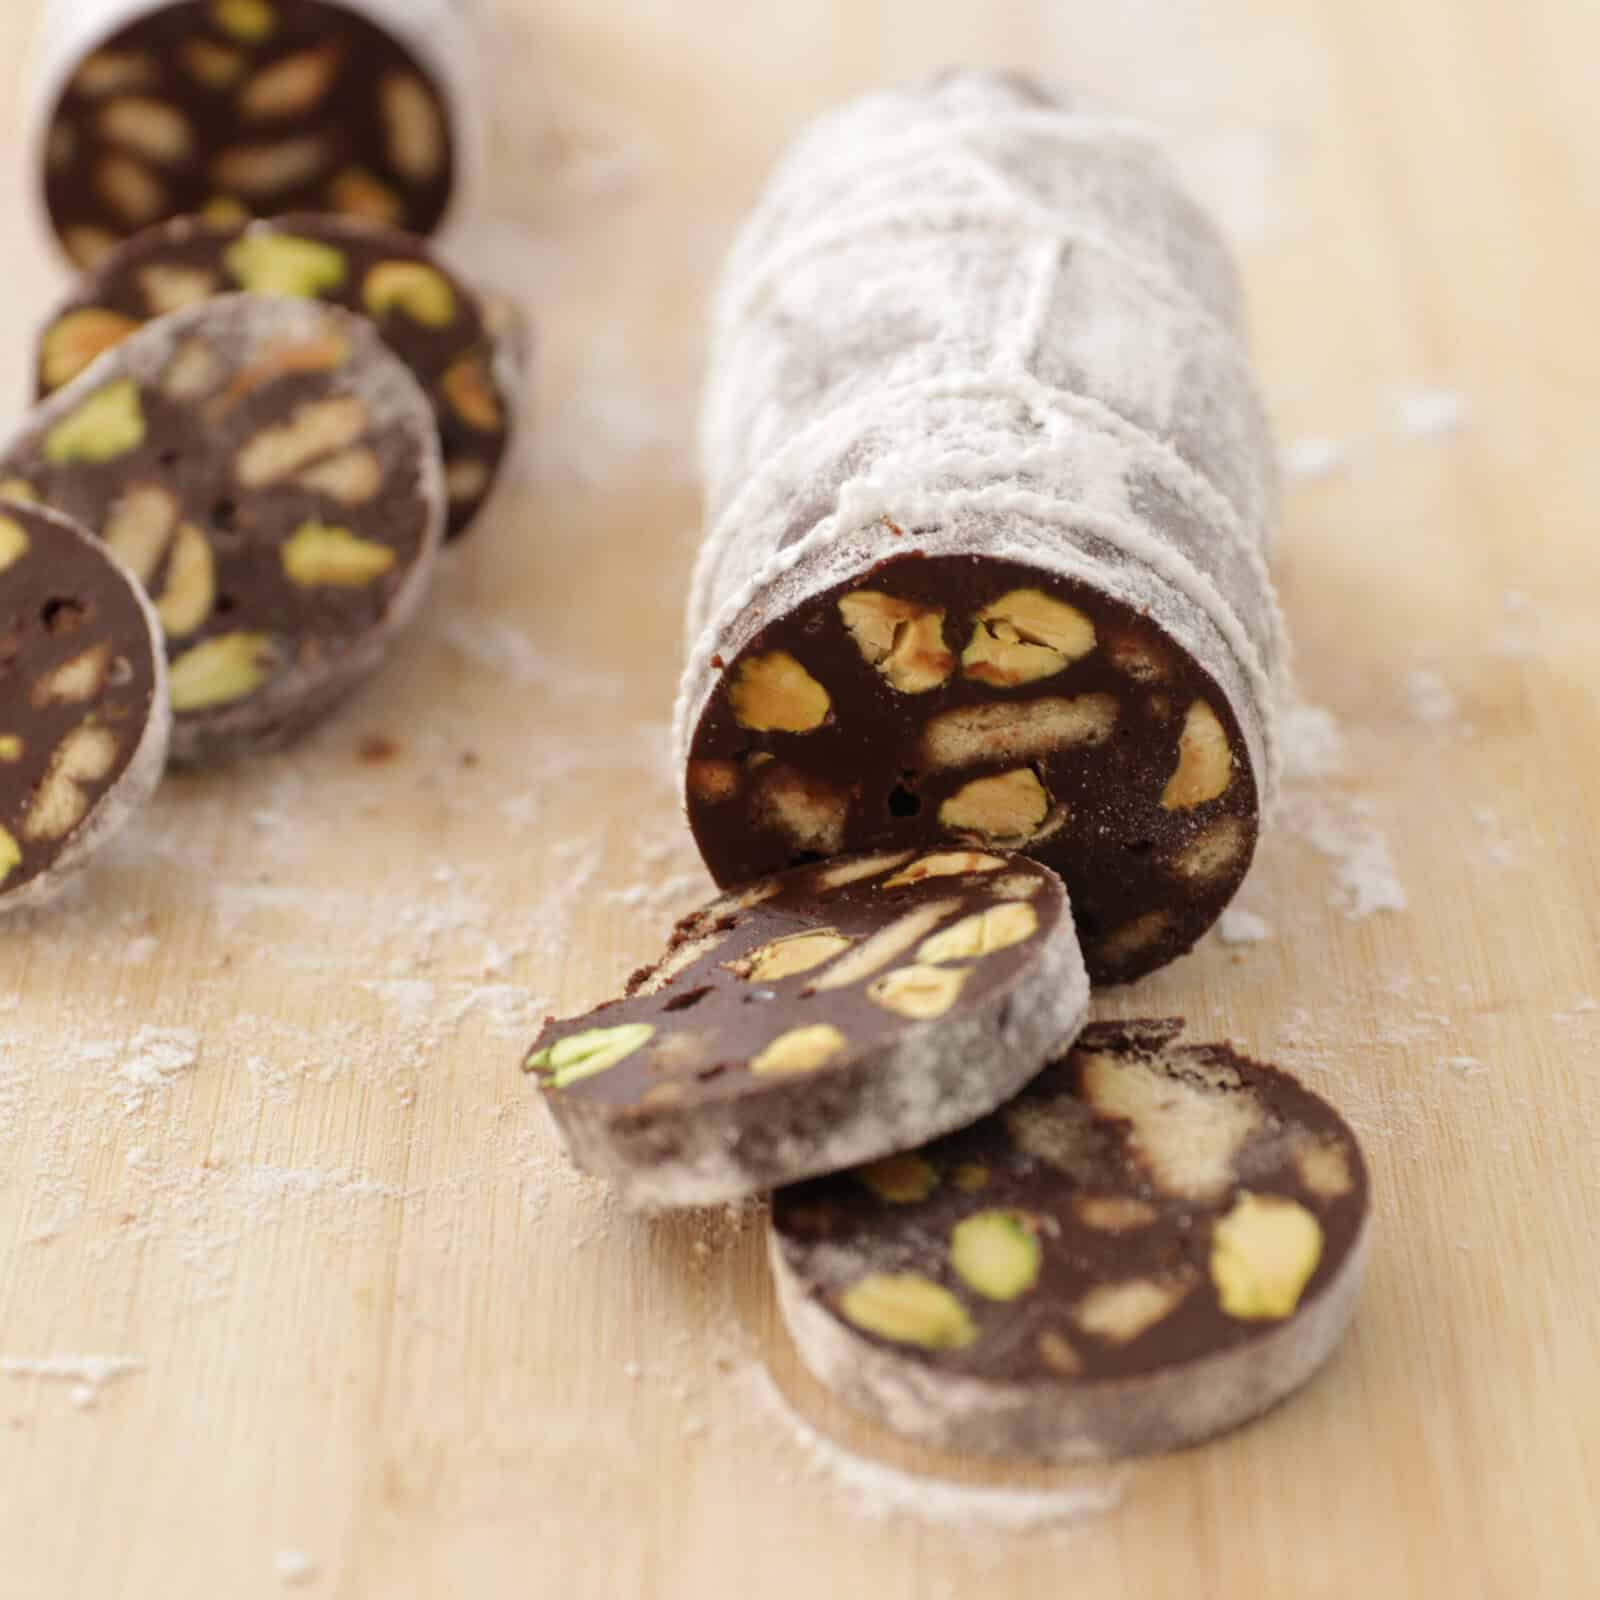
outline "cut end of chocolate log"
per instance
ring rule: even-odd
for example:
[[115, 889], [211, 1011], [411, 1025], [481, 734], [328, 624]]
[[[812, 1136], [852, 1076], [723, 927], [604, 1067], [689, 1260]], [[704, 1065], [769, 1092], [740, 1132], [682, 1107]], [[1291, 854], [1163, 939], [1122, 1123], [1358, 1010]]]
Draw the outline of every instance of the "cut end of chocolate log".
[[171, 724], [160, 624], [134, 579], [85, 529], [42, 507], [0, 497], [0, 913], [40, 905], [53, 896], [151, 798], [164, 770]]
[[983, 1116], [1015, 1092], [1077, 1033], [1086, 1013], [1088, 985], [1060, 878], [1035, 862], [991, 851], [958, 848], [919, 855], [908, 849], [804, 867], [747, 884], [680, 923], [662, 960], [636, 975], [624, 998], [546, 1029], [524, 1062], [578, 1166], [614, 1183], [627, 1204], [650, 1208], [718, 1203], [888, 1154]]
[[727, 885], [838, 851], [967, 847], [1019, 850], [1049, 865], [1066, 880], [1091, 977], [1102, 983], [1134, 980], [1189, 950], [1232, 900], [1253, 859], [1259, 828], [1258, 786], [1249, 750], [1231, 706], [1213, 678], [1154, 622], [1088, 585], [1021, 563], [980, 558], [907, 556], [886, 562], [858, 581], [827, 590], [764, 629], [727, 666], [692, 735], [686, 787], [691, 826], [713, 877]]
[[1253, 1418], [1306, 1382], [1334, 1350], [1352, 1315], [1365, 1264], [1369, 1214], [1368, 1173], [1355, 1135], [1332, 1108], [1279, 1070], [1244, 1059], [1225, 1045], [1183, 1045], [1181, 1020], [1096, 1024], [997, 1115], [926, 1148], [785, 1190], [774, 1198], [770, 1250], [784, 1316], [806, 1366], [850, 1405], [893, 1429], [943, 1449], [1062, 1462], [1146, 1453], [1197, 1443]]
[[46, 208], [62, 247], [80, 269], [94, 267], [123, 239], [167, 217], [199, 215], [231, 221], [295, 211], [336, 213], [402, 226], [419, 235], [435, 232], [452, 204], [460, 162], [458, 133], [445, 89], [397, 34], [368, 18], [358, 0], [338, 5], [307, 0], [180, 0], [168, 5], [148, 5], [69, 68], [45, 127], [43, 185]]

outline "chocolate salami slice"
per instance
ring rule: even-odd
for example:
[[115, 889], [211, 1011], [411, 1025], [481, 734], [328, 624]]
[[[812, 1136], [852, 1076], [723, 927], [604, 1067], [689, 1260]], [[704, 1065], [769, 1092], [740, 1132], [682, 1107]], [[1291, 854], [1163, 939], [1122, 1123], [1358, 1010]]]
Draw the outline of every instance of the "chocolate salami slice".
[[148, 588], [164, 627], [169, 655], [175, 758], [191, 762], [217, 760], [279, 744], [303, 729], [376, 668], [425, 593], [442, 537], [445, 499], [437, 433], [427, 399], [369, 322], [341, 309], [302, 301], [239, 295], [219, 298], [149, 323], [43, 404], [0, 452], [0, 478], [94, 529]]
[[55, 0], [44, 35], [37, 120], [43, 153], [43, 200], [50, 223], [67, 254], [81, 267], [93, 266], [116, 242], [160, 220], [196, 212], [228, 218], [311, 210], [360, 216], [428, 235], [438, 229], [459, 189], [472, 135], [465, 127], [473, 96], [463, 93], [469, 42], [466, 14], [447, 0]]
[[924, 1149], [782, 1191], [774, 1200], [769, 1246], [783, 1314], [806, 1367], [848, 1403], [891, 1428], [940, 1448], [1060, 1462], [1166, 1450], [1201, 1441], [1253, 1418], [1306, 1382], [1336, 1347], [1353, 1313], [1367, 1258], [1369, 1193], [1364, 1159], [1352, 1131], [1328, 1105], [1279, 1070], [1244, 1059], [1225, 1045], [1183, 1045], [1181, 1020], [1096, 1024], [997, 1115]]
[[38, 506], [0, 497], [0, 913], [41, 904], [52, 896], [145, 805], [160, 781], [165, 765], [171, 721], [159, 621], [136, 581], [90, 534], [64, 517]]
[[517, 325], [506, 326], [501, 305], [489, 306], [416, 237], [378, 225], [333, 217], [297, 216], [245, 224], [218, 224], [187, 217], [145, 231], [113, 252], [80, 282], [70, 299], [52, 318], [40, 339], [36, 368], [39, 393], [47, 396], [146, 321], [224, 293], [243, 291], [324, 300], [370, 317], [431, 398], [443, 443], [452, 538], [465, 531], [489, 497], [505, 453], [522, 376], [523, 338]]
[[1089, 992], [1063, 888], [1054, 873], [1024, 858], [972, 850], [838, 859], [743, 886], [680, 923], [661, 962], [634, 975], [625, 998], [545, 1029], [525, 1062], [577, 1165], [614, 1182], [629, 1205], [653, 1208], [722, 1202], [901, 1149], [979, 1117], [1015, 1093], [1082, 1025]]
[[1226, 252], [1161, 162], [1124, 124], [1086, 116], [1015, 77], [964, 72], [848, 106], [802, 138], [737, 246], [719, 299], [703, 429], [710, 518], [689, 601], [690, 652], [676, 713], [689, 819], [712, 874], [725, 884], [832, 851], [951, 846], [1026, 850], [1066, 879], [1093, 979], [1132, 980], [1187, 951], [1227, 905], [1248, 871], [1276, 774], [1275, 693], [1287, 650], [1266, 560], [1276, 500], [1275, 455], [1242, 339]]

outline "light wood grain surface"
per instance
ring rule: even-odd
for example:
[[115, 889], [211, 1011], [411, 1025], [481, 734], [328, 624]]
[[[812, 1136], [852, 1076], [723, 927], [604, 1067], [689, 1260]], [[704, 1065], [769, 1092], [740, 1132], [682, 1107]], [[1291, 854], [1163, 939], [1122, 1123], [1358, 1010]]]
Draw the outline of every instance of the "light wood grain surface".
[[[1600, 461], [1594, 411], [1600, 368], [1600, 14], [1588, 0], [1153, 0], [1111, 7], [1017, 0], [506, 1], [494, 52], [502, 123], [493, 203], [461, 245], [463, 259], [539, 308], [543, 341], [537, 420], [511, 494], [451, 563], [427, 620], [384, 679], [291, 755], [167, 786], [150, 816], [62, 908], [0, 932], [0, 1359], [0, 1595], [31, 1600], [274, 1596], [297, 1574], [315, 1595], [678, 1600], [1020, 1596], [1573, 1597], [1600, 1583], [1600, 848]], [[542, 1015], [602, 998], [705, 886], [675, 810], [664, 743], [697, 510], [690, 459], [704, 288], [763, 171], [806, 115], [879, 79], [958, 59], [1032, 63], [1075, 74], [1162, 125], [1242, 246], [1263, 367], [1286, 438], [1340, 441], [1339, 470], [1290, 483], [1281, 575], [1307, 693], [1344, 726], [1343, 773], [1300, 783], [1241, 903], [1272, 927], [1263, 943], [1207, 946], [1173, 971], [1100, 1004], [1105, 1015], [1175, 1010], [1299, 1071], [1350, 1115], [1374, 1160], [1381, 1238], [1355, 1332], [1319, 1382], [1262, 1423], [1206, 1448], [1109, 1472], [1017, 1473], [928, 1459], [847, 1418], [800, 1374], [771, 1313], [759, 1210], [631, 1221], [565, 1167], [515, 1066]], [[8, 158], [1, 361], [20, 389], [34, 322], [59, 284], [22, 226], [16, 151]], [[1388, 844], [1407, 907], [1353, 918], [1340, 868]], [[1458, 427], [1408, 429], [1396, 398], [1423, 389], [1466, 397]], [[32, 0], [11, 0], [0, 21], [14, 127]], [[1017, 1533], [998, 1523], [1077, 1501], [1078, 1522]], [[87, 1356], [139, 1364], [102, 1385], [61, 1375]], [[1039, 1488], [1027, 1503], [948, 1484]]]

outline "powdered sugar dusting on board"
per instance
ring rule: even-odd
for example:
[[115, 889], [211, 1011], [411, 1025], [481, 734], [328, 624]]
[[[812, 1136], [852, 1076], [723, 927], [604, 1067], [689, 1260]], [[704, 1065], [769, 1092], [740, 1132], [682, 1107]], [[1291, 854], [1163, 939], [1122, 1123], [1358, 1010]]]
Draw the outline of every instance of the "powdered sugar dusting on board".
[[1311, 796], [1295, 796], [1284, 807], [1284, 821], [1293, 833], [1332, 863], [1331, 902], [1353, 921], [1360, 921], [1381, 912], [1406, 911], [1409, 899], [1400, 878], [1386, 831], [1377, 820], [1374, 803], [1362, 796], [1337, 804]]
[[1223, 944], [1231, 946], [1251, 945], [1264, 942], [1273, 937], [1272, 925], [1264, 918], [1239, 906], [1230, 906], [1223, 913], [1218, 923], [1218, 936]]
[[1419, 386], [1403, 391], [1394, 398], [1393, 407], [1396, 424], [1403, 433], [1420, 438], [1437, 437], [1457, 431], [1470, 419], [1470, 404], [1466, 395], [1457, 391]]
[[1348, 740], [1343, 726], [1330, 710], [1291, 696], [1282, 711], [1286, 784], [1276, 816], [1284, 832], [1310, 848], [1330, 865], [1328, 902], [1352, 921], [1407, 910], [1408, 900], [1378, 803], [1372, 797], [1350, 791], [1343, 779], [1348, 770]]
[[910, 1520], [973, 1533], [1015, 1534], [1060, 1531], [1113, 1514], [1122, 1505], [1129, 1476], [1125, 1471], [1085, 1473], [1059, 1488], [997, 1487], [965, 1483], [905, 1471], [858, 1454], [827, 1438], [795, 1410], [765, 1368], [752, 1366], [742, 1375], [741, 1390], [784, 1429], [788, 1442], [799, 1454], [803, 1474], [833, 1491], [852, 1513], [872, 1521]]
[[1458, 722], [1460, 717], [1460, 704], [1454, 690], [1436, 670], [1424, 667], [1415, 667], [1407, 671], [1403, 685], [1406, 701], [1412, 716], [1418, 722], [1431, 728], [1446, 728]]
[[1332, 476], [1348, 464], [1349, 448], [1343, 441], [1325, 436], [1306, 436], [1289, 442], [1282, 451], [1282, 465], [1286, 476], [1296, 480], [1311, 481]]
[[198, 1060], [198, 1036], [193, 1029], [156, 1028], [147, 1026], [141, 1028], [124, 1051], [107, 1044], [84, 1046], [85, 1061], [117, 1061], [115, 1080], [127, 1110], [136, 1111], [142, 1108], [151, 1093], [166, 1087], [180, 1074], [193, 1070]]
[[[51, 914], [20, 917], [10, 949], [26, 952], [28, 981], [0, 997], [8, 1044], [0, 1065], [0, 1153], [30, 1152], [15, 1193], [17, 1304], [46, 1303], [58, 1249], [84, 1253], [107, 1297], [159, 1279], [150, 1314], [177, 1316], [226, 1301], [272, 1235], [350, 1243], [381, 1238], [405, 1217], [411, 1250], [446, 1250], [461, 1218], [500, 1191], [516, 1215], [534, 1222], [559, 1194], [591, 1238], [609, 1214], [602, 1196], [573, 1178], [532, 1106], [517, 1063], [557, 1002], [551, 990], [579, 927], [627, 926], [641, 958], [703, 878], [675, 810], [660, 721], [590, 715], [596, 696], [613, 705], [624, 685], [593, 653], [535, 632], [458, 561], [439, 583], [439, 603], [380, 693], [355, 703], [290, 751], [232, 771], [171, 780], [141, 823]], [[422, 710], [406, 680], [421, 666], [446, 686], [448, 717]], [[615, 830], [597, 820], [603, 797], [621, 785], [636, 799], [633, 826]], [[537, 831], [531, 846], [502, 815], [520, 805]], [[106, 980], [87, 986], [74, 975], [92, 969]]]
[[281, 1583], [290, 1586], [301, 1586], [309, 1583], [317, 1576], [317, 1564], [307, 1551], [291, 1548], [279, 1551], [274, 1558], [273, 1565], [274, 1574]]
[[93, 1407], [106, 1387], [117, 1380], [143, 1372], [146, 1364], [138, 1358], [123, 1356], [84, 1355], [54, 1355], [37, 1358], [0, 1357], [0, 1377], [68, 1382], [72, 1385], [70, 1396], [74, 1405], [82, 1409]]
[[1331, 710], [1291, 697], [1283, 707], [1282, 718], [1285, 779], [1292, 784], [1315, 783], [1344, 773], [1347, 758], [1345, 733]]

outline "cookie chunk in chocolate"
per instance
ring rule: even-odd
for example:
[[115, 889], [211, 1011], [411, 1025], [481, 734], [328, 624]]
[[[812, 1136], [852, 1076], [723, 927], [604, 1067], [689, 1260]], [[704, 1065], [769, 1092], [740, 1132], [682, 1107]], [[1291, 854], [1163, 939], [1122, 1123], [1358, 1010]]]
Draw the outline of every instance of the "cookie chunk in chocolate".
[[625, 998], [545, 1029], [526, 1061], [577, 1165], [615, 1183], [628, 1204], [649, 1208], [722, 1202], [906, 1148], [986, 1114], [1025, 1084], [1081, 1027], [1089, 994], [1065, 893], [1056, 875], [1027, 859], [989, 852], [954, 850], [848, 857], [746, 884], [680, 923], [662, 961], [634, 976]]
[[438, 227], [451, 201], [456, 179], [456, 135], [442, 89], [402, 39], [350, 6], [315, 0], [187, 0], [146, 10], [75, 63], [48, 121], [43, 192], [50, 219], [67, 252], [79, 266], [94, 266], [119, 240], [168, 217], [201, 213], [228, 218], [317, 210], [360, 216], [428, 235]]
[[143, 232], [116, 250], [84, 278], [45, 328], [37, 354], [38, 393], [48, 396], [147, 321], [222, 294], [240, 291], [323, 300], [375, 320], [388, 345], [408, 366], [433, 405], [443, 445], [452, 538], [465, 531], [491, 494], [506, 450], [522, 376], [524, 336], [499, 302], [490, 307], [419, 238], [381, 225], [308, 214], [240, 225], [185, 217]]
[[229, 295], [155, 321], [138, 331], [39, 408], [0, 452], [0, 478], [95, 530], [149, 589], [166, 632], [174, 722], [173, 754], [184, 761], [214, 760], [278, 744], [302, 729], [376, 668], [420, 601], [435, 564], [444, 522], [443, 473], [432, 411], [414, 379], [367, 320], [315, 302]]
[[139, 585], [88, 531], [40, 506], [0, 498], [0, 913], [45, 902], [144, 806], [164, 771], [171, 722], [160, 626]]
[[785, 1319], [807, 1368], [851, 1405], [897, 1431], [954, 1451], [1066, 1461], [1161, 1451], [1197, 1442], [1251, 1419], [1306, 1382], [1336, 1346], [1350, 1319], [1363, 1274], [1368, 1232], [1369, 1180], [1356, 1137], [1332, 1108], [1279, 1070], [1244, 1059], [1225, 1045], [1183, 1045], [1181, 1020], [1096, 1024], [997, 1115], [926, 1148], [783, 1191], [774, 1198], [770, 1250]]
[[1127, 981], [1187, 951], [1229, 903], [1249, 868], [1257, 840], [1260, 801], [1250, 753], [1227, 698], [1200, 665], [1153, 621], [1090, 587], [1025, 564], [974, 557], [905, 557], [797, 607], [760, 632], [724, 671], [695, 732], [686, 774], [689, 817], [700, 850], [719, 883], [739, 882], [816, 854], [894, 848], [1022, 849], [1054, 868], [1067, 883], [1091, 976], [1098, 982]]

